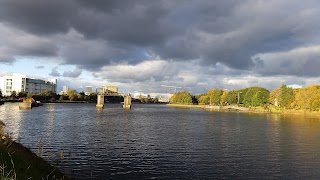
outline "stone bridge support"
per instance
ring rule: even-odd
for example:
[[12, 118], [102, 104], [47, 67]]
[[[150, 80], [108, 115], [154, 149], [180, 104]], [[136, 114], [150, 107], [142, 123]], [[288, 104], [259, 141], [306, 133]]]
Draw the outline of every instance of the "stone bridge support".
[[[96, 108], [98, 109], [102, 109], [104, 108], [104, 104], [105, 94], [98, 94], [97, 97], [97, 101]], [[130, 95], [125, 95], [124, 98], [123, 109], [131, 109], [131, 101], [132, 99]]]
[[103, 109], [104, 107], [104, 95], [98, 94], [97, 97], [97, 101], [96, 108], [99, 109]]
[[131, 109], [131, 96], [127, 95], [128, 96], [124, 96], [124, 100], [123, 109]]

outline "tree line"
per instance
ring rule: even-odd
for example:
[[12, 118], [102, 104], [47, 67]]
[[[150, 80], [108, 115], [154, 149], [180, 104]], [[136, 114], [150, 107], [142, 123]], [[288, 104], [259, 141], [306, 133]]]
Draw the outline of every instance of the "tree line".
[[11, 95], [6, 97], [3, 97], [1, 91], [0, 92], [0, 98], [1, 98], [6, 101], [17, 100], [17, 99], [26, 98], [32, 98], [37, 101], [48, 102], [54, 102], [73, 101], [96, 101], [97, 99], [97, 93], [94, 92], [89, 95], [85, 95], [85, 93], [83, 92], [79, 92], [79, 93], [75, 90], [71, 90], [66, 93], [60, 95], [53, 92], [53, 91], [48, 90], [41, 93], [35, 94], [29, 94], [23, 91], [22, 91], [18, 93], [16, 91], [12, 91]]
[[221, 89], [211, 89], [206, 93], [198, 95], [193, 95], [186, 91], [179, 92], [174, 94], [170, 99], [170, 103], [177, 104], [190, 104], [209, 105], [224, 106], [231, 105], [235, 105], [247, 107], [256, 107], [260, 106], [266, 108], [272, 106], [282, 109], [296, 109], [311, 110], [316, 111], [320, 110], [320, 85], [314, 85], [303, 88], [294, 89], [282, 83], [281, 87], [277, 88], [270, 92], [266, 89], [261, 87], [251, 87], [239, 90], [225, 91]]
[[[9, 97], [4, 97], [2, 96], [1, 89], [0, 92], [0, 100], [3, 98], [4, 101], [13, 101], [20, 100], [18, 99], [29, 97], [27, 98], [32, 98], [37, 101], [46, 102], [78, 102], [82, 101], [91, 102], [96, 102], [97, 100], [97, 93], [93, 92], [88, 95], [87, 95], [83, 92], [78, 92], [75, 90], [69, 90], [68, 92], [61, 94], [57, 94], [52, 91], [47, 91], [37, 94], [28, 94], [24, 91], [17, 93], [14, 90]], [[132, 102], [141, 103], [159, 103], [159, 102], [158, 98], [151, 98], [150, 96], [146, 97], [140, 95], [140, 96], [135, 99], [132, 99]], [[108, 96], [105, 100], [112, 103], [119, 103], [124, 101], [123, 97], [121, 96]]]

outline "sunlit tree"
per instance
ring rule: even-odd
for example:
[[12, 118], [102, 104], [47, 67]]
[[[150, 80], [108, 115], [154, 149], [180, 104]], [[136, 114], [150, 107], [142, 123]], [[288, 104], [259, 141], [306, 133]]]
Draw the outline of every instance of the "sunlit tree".
[[290, 107], [290, 105], [293, 101], [294, 100], [294, 96], [293, 89], [289, 87], [288, 88], [285, 84], [282, 84], [281, 88], [280, 86], [280, 94], [279, 103], [280, 107], [286, 107], [286, 108]]
[[269, 96], [270, 92], [267, 89], [259, 87], [249, 87], [251, 88], [247, 88], [246, 94], [245, 94], [243, 102], [246, 106], [261, 106], [269, 103]]
[[179, 104], [192, 104], [193, 102], [193, 98], [191, 94], [185, 91], [180, 92], [176, 93], [170, 98], [170, 103]]
[[198, 99], [198, 103], [201, 104], [205, 104], [205, 105], [209, 104], [209, 96], [208, 98], [207, 94], [202, 94]]
[[224, 91], [221, 96], [221, 99], [220, 104], [222, 105], [226, 105], [227, 101], [228, 92], [226, 91]]
[[295, 94], [295, 98], [294, 100], [297, 106], [302, 109], [315, 109], [317, 108], [317, 104], [318, 98], [320, 94], [320, 86], [318, 85], [312, 85], [314, 86], [309, 86], [304, 88], [298, 89]]
[[275, 89], [270, 93], [269, 100], [270, 103], [275, 106], [279, 106], [279, 102], [281, 91], [281, 90], [282, 89], [278, 88], [276, 89]]
[[67, 96], [68, 96], [70, 101], [76, 101], [78, 97], [78, 94], [76, 90], [70, 90], [67, 92]]
[[218, 89], [217, 91], [216, 89], [210, 97], [211, 101], [212, 104], [216, 105], [220, 105], [221, 99], [222, 93], [223, 95], [223, 91], [222, 89]]
[[226, 97], [226, 102], [229, 104], [237, 104], [237, 97], [238, 99], [237, 91], [233, 91], [235, 90], [228, 92], [227, 96]]

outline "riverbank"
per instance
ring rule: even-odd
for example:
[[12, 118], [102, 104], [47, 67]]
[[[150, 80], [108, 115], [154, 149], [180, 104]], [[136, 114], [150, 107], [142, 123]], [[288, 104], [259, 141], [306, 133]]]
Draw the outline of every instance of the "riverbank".
[[232, 106], [220, 106], [200, 105], [192, 105], [172, 104], [168, 104], [166, 105], [170, 107], [181, 108], [201, 108], [206, 110], [221, 111], [235, 111], [242, 112], [257, 113], [266, 114], [264, 113], [275, 114], [291, 115], [300, 116], [319, 117], [320, 117], [320, 112], [318, 111], [298, 110], [292, 109], [282, 110], [278, 108], [272, 107], [270, 109], [266, 109], [262, 107], [251, 107], [251, 108]]
[[63, 173], [53, 166], [29, 150], [29, 149], [14, 141], [7, 136], [5, 136], [2, 129], [4, 125], [1, 121], [0, 123], [0, 138], [1, 136], [0, 145], [0, 179], [70, 179], [63, 174]]
[[200, 108], [208, 110], [216, 110], [233, 111], [240, 111], [247, 112], [251, 111], [251, 109], [243, 107], [231, 106], [221, 106], [205, 105], [191, 105], [175, 104], [167, 104], [167, 106], [179, 108]]

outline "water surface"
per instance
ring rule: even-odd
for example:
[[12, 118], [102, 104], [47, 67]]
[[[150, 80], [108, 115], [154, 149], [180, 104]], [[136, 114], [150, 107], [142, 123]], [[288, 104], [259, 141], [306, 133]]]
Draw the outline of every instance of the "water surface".
[[140, 105], [134, 104], [132, 110], [126, 111], [122, 109], [120, 104], [107, 105], [104, 110], [97, 110], [94, 104], [49, 104], [30, 110], [19, 110], [18, 104], [11, 103], [0, 106], [0, 118], [6, 125], [5, 131], [12, 137], [33, 151], [42, 155], [68, 175], [76, 179], [106, 179], [110, 178], [121, 179], [231, 179], [239, 178], [244, 179], [254, 178], [259, 179], [320, 179], [320, 121], [316, 118], [292, 117], [277, 115], [265, 115], [231, 112], [210, 112], [199, 109], [180, 109], [168, 107], [164, 105]]

